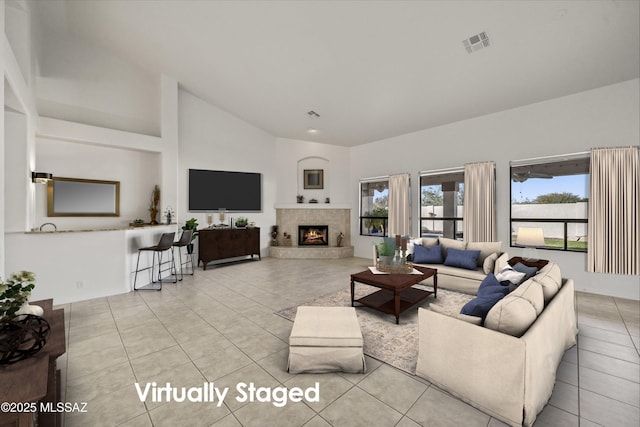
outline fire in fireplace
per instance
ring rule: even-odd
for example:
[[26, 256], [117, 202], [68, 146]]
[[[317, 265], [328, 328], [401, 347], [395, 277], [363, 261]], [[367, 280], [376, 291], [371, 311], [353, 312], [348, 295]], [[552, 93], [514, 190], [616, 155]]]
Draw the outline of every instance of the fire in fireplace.
[[298, 246], [328, 246], [328, 225], [298, 225]]

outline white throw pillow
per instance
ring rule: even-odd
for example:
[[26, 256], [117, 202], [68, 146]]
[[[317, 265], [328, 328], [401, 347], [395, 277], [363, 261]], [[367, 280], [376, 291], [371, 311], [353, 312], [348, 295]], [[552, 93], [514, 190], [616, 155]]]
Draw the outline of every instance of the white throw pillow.
[[506, 280], [513, 284], [517, 285], [525, 277], [525, 273], [522, 273], [515, 270], [509, 265], [507, 265], [498, 273], [495, 276], [498, 281], [501, 282]]
[[509, 265], [508, 261], [510, 258], [507, 252], [506, 252], [501, 255], [498, 258], [495, 263], [494, 272], [497, 275], [504, 267]]

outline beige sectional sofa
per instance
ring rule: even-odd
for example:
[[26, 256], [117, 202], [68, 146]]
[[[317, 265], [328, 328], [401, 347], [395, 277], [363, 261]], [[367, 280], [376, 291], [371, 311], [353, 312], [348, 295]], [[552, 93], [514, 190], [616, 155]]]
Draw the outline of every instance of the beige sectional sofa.
[[562, 279], [557, 264], [549, 263], [536, 274], [498, 302], [487, 314], [484, 326], [470, 323], [459, 316], [419, 308], [419, 352], [416, 374], [488, 414], [512, 426], [524, 425], [530, 427], [551, 396], [555, 382], [557, 368], [565, 352], [576, 343], [577, 328], [574, 298], [574, 284], [572, 279]]

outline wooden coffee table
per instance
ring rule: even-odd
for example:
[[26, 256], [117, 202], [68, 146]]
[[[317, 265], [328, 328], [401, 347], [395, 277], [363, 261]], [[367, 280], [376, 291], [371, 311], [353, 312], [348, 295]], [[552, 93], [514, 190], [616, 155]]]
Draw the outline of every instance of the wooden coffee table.
[[[363, 305], [380, 311], [386, 313], [395, 315], [396, 320], [396, 324], [399, 324], [399, 315], [432, 294], [437, 298], [437, 270], [425, 267], [415, 266], [413, 267], [422, 274], [375, 274], [368, 270], [357, 273], [351, 275], [351, 305], [357, 302]], [[379, 288], [380, 290], [357, 300], [354, 299], [354, 290], [356, 282]], [[433, 277], [434, 288], [434, 292], [411, 287], [430, 277]]]

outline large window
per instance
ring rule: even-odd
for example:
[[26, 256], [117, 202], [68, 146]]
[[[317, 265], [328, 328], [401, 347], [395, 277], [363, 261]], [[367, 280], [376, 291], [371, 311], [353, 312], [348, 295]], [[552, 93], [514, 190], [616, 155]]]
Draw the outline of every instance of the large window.
[[464, 188], [464, 168], [455, 169], [441, 170], [421, 173], [420, 181], [421, 191], [421, 206], [420, 219], [421, 237], [445, 237], [463, 240]]
[[360, 182], [360, 235], [371, 236], [387, 236], [388, 208], [388, 177], [369, 180], [364, 180]]
[[545, 249], [586, 252], [588, 243], [587, 231], [589, 174], [589, 158], [587, 153], [511, 162], [511, 246], [518, 246], [516, 242], [519, 228], [542, 228]]

